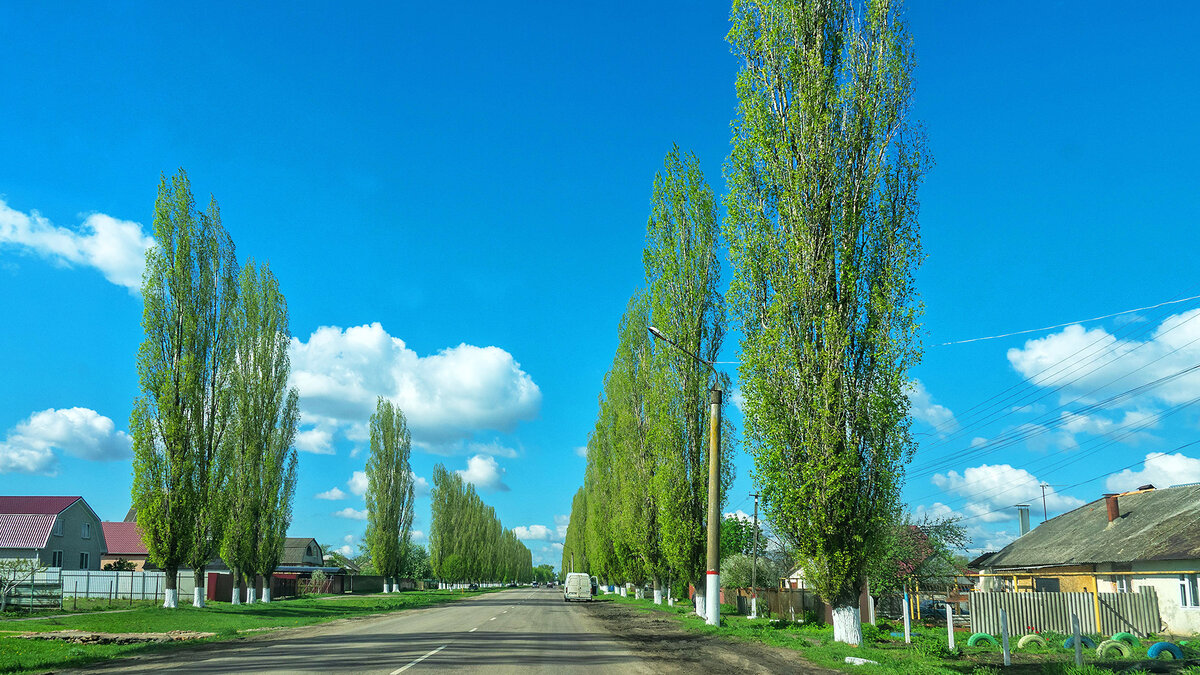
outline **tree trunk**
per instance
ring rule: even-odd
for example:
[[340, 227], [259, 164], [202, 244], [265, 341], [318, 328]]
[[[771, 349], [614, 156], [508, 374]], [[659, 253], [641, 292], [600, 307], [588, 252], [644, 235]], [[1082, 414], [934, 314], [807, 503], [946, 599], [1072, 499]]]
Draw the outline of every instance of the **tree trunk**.
[[270, 591], [273, 578], [273, 573], [267, 573], [260, 576], [258, 581], [255, 582], [257, 583], [261, 582], [262, 586], [262, 592], [261, 594], [262, 602], [269, 603], [272, 601]]
[[241, 595], [243, 587], [242, 576], [239, 570], [235, 569], [231, 569], [232, 579], [232, 585], [231, 604], [236, 605], [241, 605]]
[[663, 601], [662, 592], [659, 579], [656, 575], [653, 579], [653, 602], [657, 605], [661, 605]]
[[205, 578], [205, 567], [201, 566], [193, 571], [194, 588], [193, 597], [193, 606], [199, 608], [203, 608], [205, 604], [206, 589], [204, 584]]
[[164, 608], [177, 608], [178, 604], [177, 575], [178, 571], [177, 566], [164, 567]]
[[699, 581], [695, 581], [692, 585], [694, 589], [694, 602], [696, 614], [703, 618], [707, 618], [705, 603], [705, 592], [702, 588]]
[[834, 631], [834, 640], [856, 646], [862, 644], [862, 638], [859, 602], [859, 592], [855, 589], [851, 589], [838, 596], [832, 603], [832, 615]]

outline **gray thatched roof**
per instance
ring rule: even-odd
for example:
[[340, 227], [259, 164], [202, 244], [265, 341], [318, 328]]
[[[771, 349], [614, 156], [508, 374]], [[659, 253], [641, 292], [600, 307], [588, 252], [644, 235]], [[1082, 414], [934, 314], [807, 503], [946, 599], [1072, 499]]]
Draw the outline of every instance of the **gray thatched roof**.
[[1129, 563], [1135, 561], [1200, 559], [1200, 484], [1154, 489], [1125, 493], [1118, 497], [1119, 517], [1109, 523], [1104, 497], [1045, 522], [996, 553], [973, 562], [971, 567], [992, 569], [1104, 563]]

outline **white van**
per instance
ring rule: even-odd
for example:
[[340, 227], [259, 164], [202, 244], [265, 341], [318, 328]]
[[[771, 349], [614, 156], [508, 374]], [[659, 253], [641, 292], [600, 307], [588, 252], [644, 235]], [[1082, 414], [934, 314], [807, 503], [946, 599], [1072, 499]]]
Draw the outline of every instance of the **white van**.
[[568, 573], [563, 588], [564, 601], [591, 601], [592, 597], [591, 592], [591, 581], [589, 575], [585, 573]]

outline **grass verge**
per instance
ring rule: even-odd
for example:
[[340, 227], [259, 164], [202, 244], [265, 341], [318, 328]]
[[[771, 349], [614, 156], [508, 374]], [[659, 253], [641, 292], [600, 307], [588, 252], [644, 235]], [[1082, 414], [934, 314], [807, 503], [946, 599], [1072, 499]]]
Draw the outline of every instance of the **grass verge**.
[[180, 604], [179, 609], [169, 610], [158, 606], [137, 608], [129, 612], [78, 614], [56, 618], [36, 619], [24, 621], [0, 621], [0, 673], [14, 673], [75, 667], [119, 656], [168, 649], [198, 642], [128, 645], [81, 645], [49, 640], [29, 640], [14, 636], [19, 632], [73, 630], [115, 633], [162, 633], [178, 630], [217, 633], [210, 641], [233, 639], [246, 630], [303, 626], [346, 618], [432, 606], [502, 589], [485, 589], [480, 591], [410, 591], [397, 594], [366, 596], [327, 596], [242, 605], [210, 601], [203, 610]]
[[[988, 675], [992, 673], [1031, 675], [1107, 675], [1144, 664], [1152, 663], [1178, 675], [1200, 675], [1200, 667], [1194, 659], [1200, 654], [1185, 654], [1190, 660], [1177, 662], [1149, 662], [1145, 659], [1099, 659], [1093, 650], [1083, 650], [1084, 666], [1078, 669], [1074, 664], [1074, 651], [1055, 646], [1022, 651], [1016, 649], [1016, 637], [1011, 642], [1011, 666], [1005, 668], [1000, 647], [987, 645], [967, 646], [969, 631], [955, 631], [956, 651], [948, 650], [946, 628], [915, 627], [912, 644], [905, 644], [903, 637], [892, 637], [891, 632], [898, 629], [881, 623], [882, 627], [863, 625], [864, 645], [854, 647], [833, 641], [833, 627], [770, 621], [764, 618], [752, 620], [744, 616], [723, 615], [721, 627], [710, 626], [690, 611], [690, 605], [671, 607], [653, 605], [652, 601], [610, 595], [596, 598], [628, 605], [642, 611], [660, 613], [677, 621], [687, 630], [794, 650], [815, 665], [848, 672], [930, 675]], [[844, 662], [847, 656], [869, 659], [879, 665], [853, 666]]]

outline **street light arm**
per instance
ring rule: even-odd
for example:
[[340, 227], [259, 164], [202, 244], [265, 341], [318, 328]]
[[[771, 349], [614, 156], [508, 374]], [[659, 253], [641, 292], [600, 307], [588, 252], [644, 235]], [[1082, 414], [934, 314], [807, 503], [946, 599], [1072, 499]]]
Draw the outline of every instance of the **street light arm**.
[[690, 351], [662, 333], [660, 330], [653, 326], [648, 326], [648, 330], [652, 336], [667, 343], [708, 367], [713, 373], [713, 374], [719, 378], [719, 373], [712, 362], [706, 360]]

